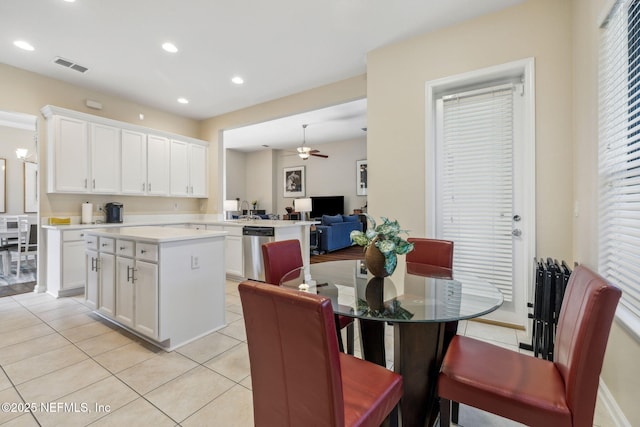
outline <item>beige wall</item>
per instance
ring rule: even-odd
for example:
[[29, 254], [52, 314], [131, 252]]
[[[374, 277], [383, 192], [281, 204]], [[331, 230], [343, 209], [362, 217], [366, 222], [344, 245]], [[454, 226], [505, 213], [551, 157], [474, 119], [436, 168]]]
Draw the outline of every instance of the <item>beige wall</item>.
[[[222, 147], [220, 143], [223, 131], [287, 116], [343, 103], [366, 97], [366, 76], [362, 75], [294, 95], [215, 117], [202, 122], [200, 138], [210, 142], [210, 164], [217, 164], [218, 158], [222, 158]], [[210, 194], [209, 203], [207, 207], [207, 212], [217, 212], [221, 207], [222, 187], [224, 172], [221, 167], [216, 173], [211, 173], [209, 186]]]
[[[170, 114], [134, 103], [122, 98], [89, 90], [2, 64], [0, 64], [0, 110], [31, 114], [39, 118], [40, 178], [41, 189], [46, 189], [46, 154], [47, 146], [45, 121], [40, 112], [41, 108], [48, 104], [99, 116], [165, 131], [197, 138], [199, 134], [199, 122]], [[88, 200], [96, 205], [115, 200], [125, 204], [125, 214], [174, 213], [200, 213], [200, 202], [195, 199], [119, 196], [90, 196], [49, 194], [41, 191], [40, 206], [40, 216], [59, 215], [80, 215], [80, 204]], [[103, 110], [99, 111], [86, 108], [85, 99], [97, 100], [103, 104]], [[140, 122], [138, 115], [144, 112], [145, 120]], [[212, 163], [212, 170], [215, 175], [216, 164]], [[177, 202], [178, 208], [173, 208]]]
[[281, 150], [265, 150], [249, 153], [243, 153], [233, 150], [227, 150], [227, 170], [226, 179], [227, 197], [250, 201], [259, 198], [259, 208], [283, 216], [286, 212], [285, 207], [293, 207], [293, 198], [284, 198], [283, 177], [283, 167], [305, 166], [306, 190], [306, 197], [340, 195], [345, 196], [345, 214], [366, 205], [367, 197], [356, 195], [356, 161], [366, 159], [366, 137], [349, 140], [322, 144], [319, 148], [322, 153], [329, 155], [327, 159], [312, 157], [306, 161], [302, 160], [294, 153]]
[[[597, 213], [598, 175], [598, 73], [599, 21], [613, 1], [607, 0], [574, 0], [572, 9], [573, 25], [573, 90], [574, 104], [573, 133], [575, 165], [574, 170], [574, 198], [579, 207], [578, 215], [574, 220], [574, 249], [575, 259], [593, 268], [598, 267], [598, 236]], [[640, 424], [640, 407], [637, 403], [637, 397], [640, 391], [640, 367], [637, 362], [640, 358], [640, 343], [618, 323], [614, 322], [610, 337], [601, 377], [630, 424], [635, 426]]]
[[428, 218], [425, 209], [425, 134], [432, 129], [425, 129], [425, 82], [531, 57], [535, 57], [536, 91], [536, 190], [537, 255], [572, 260], [572, 208], [570, 200], [572, 191], [571, 156], [571, 73], [570, 2], [566, 0], [533, 0], [496, 13], [373, 51], [368, 56], [368, 157], [370, 165], [369, 178], [369, 211], [375, 216], [384, 215], [396, 218], [415, 235], [425, 235]]

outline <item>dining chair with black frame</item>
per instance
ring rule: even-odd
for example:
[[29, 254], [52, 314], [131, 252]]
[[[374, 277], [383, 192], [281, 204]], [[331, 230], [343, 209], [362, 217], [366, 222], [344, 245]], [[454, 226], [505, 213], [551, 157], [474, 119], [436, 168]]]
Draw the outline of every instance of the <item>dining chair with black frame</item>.
[[[265, 282], [275, 285], [279, 285], [283, 276], [287, 273], [303, 266], [300, 241], [294, 239], [264, 243], [262, 246], [262, 251], [265, 273]], [[340, 351], [344, 351], [344, 347], [341, 330], [346, 327], [347, 343], [347, 353], [353, 355], [354, 353], [355, 340], [354, 319], [348, 316], [336, 315], [336, 329]]]

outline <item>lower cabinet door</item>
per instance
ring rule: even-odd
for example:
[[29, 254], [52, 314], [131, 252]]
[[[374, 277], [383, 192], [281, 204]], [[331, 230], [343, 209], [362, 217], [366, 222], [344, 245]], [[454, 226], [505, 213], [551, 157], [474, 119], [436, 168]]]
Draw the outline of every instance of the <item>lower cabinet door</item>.
[[158, 268], [157, 264], [141, 261], [136, 261], [135, 284], [135, 322], [134, 329], [143, 334], [156, 339], [158, 335]]
[[97, 266], [98, 262], [98, 255], [96, 251], [88, 250], [86, 252], [86, 267], [85, 294], [85, 304], [93, 310], [97, 309], [99, 290], [99, 275]]
[[98, 310], [109, 317], [114, 318], [115, 316], [116, 297], [115, 282], [115, 256], [112, 254], [101, 254], [99, 271], [100, 277], [99, 287], [100, 291]]
[[122, 324], [129, 327], [134, 327], [134, 277], [135, 272], [134, 267], [134, 260], [129, 258], [116, 257], [116, 288], [115, 311], [115, 319]]

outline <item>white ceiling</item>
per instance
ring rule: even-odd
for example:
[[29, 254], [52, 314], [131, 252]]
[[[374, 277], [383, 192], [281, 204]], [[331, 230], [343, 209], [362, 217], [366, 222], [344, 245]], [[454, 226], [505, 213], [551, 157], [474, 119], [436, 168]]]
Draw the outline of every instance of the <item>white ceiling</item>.
[[[367, 52], [394, 42], [510, 6], [523, 0], [329, 0], [312, 2], [307, 0], [77, 0], [72, 3], [61, 0], [1, 0], [0, 5], [0, 62], [58, 79], [82, 87], [123, 97], [137, 103], [195, 119], [204, 119], [365, 73]], [[61, 57], [89, 68], [84, 74], [53, 63], [54, 57]], [[28, 41], [36, 49], [30, 52], [15, 48], [12, 43], [18, 39]], [[167, 41], [174, 43], [180, 51], [172, 55], [162, 50], [160, 45]], [[241, 87], [229, 81], [236, 75], [242, 76], [246, 82]], [[309, 117], [308, 137], [313, 138], [312, 124], [321, 120]], [[191, 101], [185, 105], [176, 102], [180, 96]]]

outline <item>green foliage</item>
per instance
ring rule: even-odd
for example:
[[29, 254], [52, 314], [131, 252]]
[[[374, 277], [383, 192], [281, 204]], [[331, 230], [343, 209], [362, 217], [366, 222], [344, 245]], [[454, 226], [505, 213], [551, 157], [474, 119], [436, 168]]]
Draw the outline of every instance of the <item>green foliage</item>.
[[402, 230], [397, 220], [392, 221], [385, 217], [381, 217], [382, 223], [378, 225], [370, 215], [365, 214], [370, 224], [366, 232], [354, 230], [349, 234], [353, 244], [365, 247], [369, 247], [373, 243], [385, 257], [385, 268], [390, 275], [395, 270], [397, 263], [397, 255], [403, 255], [413, 250], [413, 244], [408, 242], [399, 236], [402, 233], [408, 233], [408, 230]]

